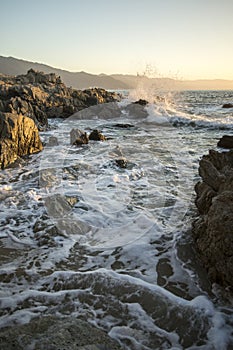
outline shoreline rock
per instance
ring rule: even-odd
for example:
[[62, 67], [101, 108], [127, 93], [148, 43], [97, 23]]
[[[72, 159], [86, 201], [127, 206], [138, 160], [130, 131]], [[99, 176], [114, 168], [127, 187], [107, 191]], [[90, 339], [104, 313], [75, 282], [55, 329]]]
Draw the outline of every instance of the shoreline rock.
[[120, 95], [114, 92], [110, 92], [100, 88], [93, 88], [82, 90], [77, 90], [67, 86], [62, 82], [60, 77], [53, 73], [47, 74], [30, 69], [27, 74], [14, 77], [0, 75], [0, 112], [7, 113], [12, 113], [18, 115], [23, 115], [32, 118], [35, 122], [38, 128], [41, 129], [48, 127], [48, 118], [52, 118], [57, 117], [62, 118], [66, 118], [83, 109], [99, 104], [111, 102], [115, 102], [120, 100]]
[[208, 155], [204, 155], [200, 161], [199, 171], [202, 181], [198, 182], [195, 187], [196, 195], [195, 203], [199, 212], [199, 218], [193, 224], [193, 235], [198, 252], [211, 281], [229, 289], [233, 290], [233, 199], [233, 150], [228, 152], [220, 153], [211, 149]]
[[0, 168], [2, 169], [14, 162], [18, 158], [22, 156], [39, 152], [43, 149], [42, 143], [40, 139], [38, 130], [33, 120], [25, 116], [8, 113], [0, 113]]
[[[38, 130], [46, 130], [48, 126], [48, 118], [52, 118], [57, 117], [62, 118], [66, 118], [79, 111], [88, 107], [109, 102], [115, 102], [120, 100], [120, 95], [114, 92], [109, 92], [100, 88], [93, 88], [82, 91], [73, 89], [66, 86], [57, 75], [53, 73], [47, 74], [30, 69], [26, 75], [21, 75], [14, 77], [0, 75], [0, 168], [4, 168], [15, 161], [19, 157], [41, 151], [43, 148], [39, 135]], [[88, 137], [82, 139], [82, 143], [88, 143]], [[52, 144], [58, 144], [53, 140]], [[80, 142], [76, 140], [76, 145]]]

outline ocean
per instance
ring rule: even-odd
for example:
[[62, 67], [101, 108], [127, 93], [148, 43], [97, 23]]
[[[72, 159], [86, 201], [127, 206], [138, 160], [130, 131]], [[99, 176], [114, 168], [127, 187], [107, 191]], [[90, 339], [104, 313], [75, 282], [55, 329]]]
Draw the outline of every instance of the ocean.
[[[50, 130], [40, 133], [46, 148], [41, 153], [21, 159], [14, 165], [0, 172], [0, 264], [0, 328], [25, 323], [41, 315], [69, 315], [83, 319], [104, 330], [126, 349], [179, 349], [228, 350], [233, 349], [233, 323], [232, 308], [233, 302], [227, 290], [211, 284], [195, 250], [191, 233], [191, 225], [196, 216], [194, 185], [199, 180], [198, 161], [210, 149], [217, 149], [217, 142], [223, 134], [233, 135], [233, 108], [225, 109], [221, 107], [225, 103], [233, 103], [233, 91], [217, 91], [151, 92], [143, 95], [141, 91], [125, 92], [125, 98], [117, 105], [121, 110], [121, 115], [116, 117], [114, 113], [115, 105], [111, 108], [103, 105], [91, 111], [85, 110], [76, 116], [65, 119], [50, 119]], [[70, 145], [69, 135], [71, 128], [78, 128], [89, 132], [94, 129], [100, 130], [108, 139], [103, 142], [92, 141], [87, 145], [78, 147]], [[147, 115], [126, 108], [132, 100], [145, 97], [151, 102], [145, 107]], [[58, 145], [50, 147], [49, 137], [57, 137]]]

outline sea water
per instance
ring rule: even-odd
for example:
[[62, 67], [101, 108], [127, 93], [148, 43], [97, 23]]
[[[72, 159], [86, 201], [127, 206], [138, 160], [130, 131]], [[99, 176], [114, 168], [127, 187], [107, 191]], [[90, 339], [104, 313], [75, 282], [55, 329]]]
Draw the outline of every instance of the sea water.
[[[132, 94], [118, 104], [122, 114], [116, 118], [111, 113], [103, 112], [104, 105], [90, 113], [86, 111], [65, 120], [57, 119], [50, 120], [50, 130], [41, 134], [45, 147], [43, 152], [20, 160], [0, 173], [0, 238], [1, 265], [0, 276], [0, 303], [1, 307], [0, 328], [28, 322], [33, 318], [43, 315], [69, 315], [86, 320], [92, 324], [103, 329], [126, 349], [233, 349], [232, 325], [232, 302], [228, 291], [210, 283], [195, 250], [191, 233], [191, 224], [197, 214], [194, 204], [194, 186], [198, 179], [198, 160], [210, 149], [217, 149], [217, 140], [224, 134], [232, 135], [233, 109], [222, 109], [222, 103], [233, 102], [233, 91], [188, 91], [162, 94], [162, 98], [151, 96], [146, 118], [127, 113], [127, 105], [131, 103]], [[70, 145], [69, 135], [71, 128], [78, 128], [88, 132], [98, 128], [108, 139], [104, 142], [92, 142], [80, 147]], [[50, 136], [57, 137], [58, 145], [49, 147]], [[124, 159], [125, 166], [119, 167], [118, 159]]]

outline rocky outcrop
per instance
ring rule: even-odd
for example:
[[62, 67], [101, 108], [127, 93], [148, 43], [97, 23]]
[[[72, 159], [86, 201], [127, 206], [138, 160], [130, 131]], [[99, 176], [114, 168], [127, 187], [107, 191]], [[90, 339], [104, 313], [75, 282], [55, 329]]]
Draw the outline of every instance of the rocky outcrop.
[[233, 147], [233, 136], [223, 135], [221, 139], [219, 141], [217, 145], [219, 147], [225, 148], [228, 149], [232, 149]]
[[0, 168], [4, 168], [8, 165], [12, 163], [19, 157], [29, 154], [35, 153], [41, 151], [43, 147], [39, 135], [38, 130], [33, 120], [25, 116], [12, 114], [8, 113], [0, 113]]
[[47, 118], [59, 117], [64, 118], [68, 117], [74, 113], [91, 106], [99, 104], [117, 101], [120, 99], [119, 95], [113, 92], [109, 92], [100, 88], [87, 89], [82, 91], [73, 89], [65, 85], [58, 76], [53, 73], [47, 74], [30, 69], [26, 75], [21, 75], [14, 77], [4, 76], [0, 76], [0, 111], [29, 117], [35, 121], [36, 125], [40, 128], [46, 127], [48, 123]]
[[224, 286], [233, 289], [233, 199], [233, 151], [220, 153], [211, 149], [208, 155], [203, 156], [200, 162], [199, 171], [202, 180], [196, 184], [195, 189], [197, 195], [195, 202], [200, 215], [193, 225], [193, 233], [197, 248], [201, 259], [208, 272], [209, 276], [212, 281]]
[[[103, 89], [95, 88], [82, 91], [66, 87], [58, 76], [53, 73], [47, 74], [30, 69], [26, 75], [21, 75], [14, 77], [0, 75], [0, 167], [4, 168], [21, 156], [37, 152], [43, 148], [38, 134], [38, 130], [44, 130], [48, 125], [48, 118], [58, 117], [65, 118], [85, 108], [100, 104], [117, 101], [120, 99], [119, 95], [113, 92], [108, 92]], [[87, 135], [82, 139], [82, 143], [88, 143]], [[53, 140], [49, 140], [49, 145], [58, 144]], [[80, 144], [77, 137], [73, 143]]]

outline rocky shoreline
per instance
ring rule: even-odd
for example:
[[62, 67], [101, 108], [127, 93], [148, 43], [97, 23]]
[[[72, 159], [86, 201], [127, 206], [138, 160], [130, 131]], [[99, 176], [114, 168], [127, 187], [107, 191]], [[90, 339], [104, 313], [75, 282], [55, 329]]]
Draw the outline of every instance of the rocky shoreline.
[[104, 103], [119, 101], [121, 97], [117, 93], [98, 88], [87, 89], [82, 91], [73, 89], [68, 87], [62, 82], [60, 78], [53, 73], [47, 74], [30, 69], [26, 75], [21, 75], [14, 77], [0, 75], [0, 168], [4, 168], [15, 161], [19, 157], [41, 151], [43, 147], [39, 135], [38, 130], [45, 130], [48, 126], [48, 118], [66, 118], [75, 113], [85, 108]]
[[219, 151], [210, 150], [208, 155], [204, 155], [200, 161], [199, 166], [199, 173], [201, 180], [195, 185], [196, 197], [195, 203], [199, 213], [199, 218], [193, 223], [193, 234], [198, 253], [203, 264], [206, 269], [211, 282], [216, 283], [232, 291], [233, 289], [233, 197], [233, 151], [217, 152]]

